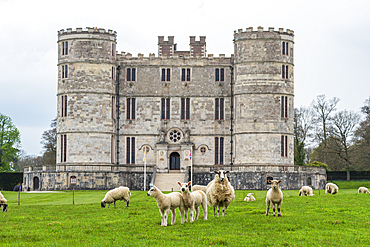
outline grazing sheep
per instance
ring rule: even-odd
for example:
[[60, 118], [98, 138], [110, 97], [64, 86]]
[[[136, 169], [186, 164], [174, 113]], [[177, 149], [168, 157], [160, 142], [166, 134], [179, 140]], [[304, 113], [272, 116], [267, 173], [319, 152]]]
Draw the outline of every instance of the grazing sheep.
[[0, 193], [0, 205], [3, 212], [7, 212], [7, 210], [8, 206], [7, 201], [4, 196], [3, 196], [1, 192]]
[[299, 196], [305, 196], [309, 195], [310, 196], [314, 196], [313, 191], [313, 189], [311, 187], [307, 186], [303, 186], [299, 191]]
[[219, 170], [220, 171], [215, 171], [216, 174], [214, 179], [207, 185], [207, 190], [206, 192], [208, 204], [211, 207], [213, 207], [213, 215], [215, 218], [215, 210], [217, 206], [217, 217], [219, 217], [219, 211], [221, 206], [222, 208], [222, 216], [225, 216], [225, 212], [228, 207], [231, 203], [235, 197], [234, 187], [230, 184], [226, 175], [229, 171]]
[[[161, 214], [161, 226], [167, 226], [167, 220], [169, 212], [171, 209], [172, 217], [171, 225], [175, 224], [176, 217], [176, 213], [175, 208], [179, 208], [181, 216], [181, 224], [185, 223], [184, 222], [184, 216], [185, 210], [182, 193], [177, 192], [173, 192], [168, 194], [164, 194], [155, 186], [154, 186], [147, 192], [147, 196], [151, 196], [155, 198], [158, 207]], [[187, 221], [187, 217], [186, 216], [185, 222]]]
[[191, 190], [194, 191], [204, 191], [202, 192], [206, 193], [207, 186], [197, 185], [193, 185]]
[[122, 200], [126, 201], [126, 207], [130, 206], [129, 205], [129, 199], [131, 195], [129, 188], [127, 187], [120, 186], [120, 187], [113, 189], [107, 192], [104, 198], [101, 202], [101, 207], [104, 208], [108, 202], [108, 209], [111, 203], [114, 203], [114, 207], [116, 207], [116, 206], [115, 202], [118, 200]]
[[368, 189], [365, 187], [359, 187], [358, 192], [359, 193], [370, 193]]
[[282, 217], [281, 212], [281, 207], [283, 200], [283, 194], [279, 187], [279, 183], [283, 182], [280, 179], [279, 181], [275, 180], [268, 180], [268, 182], [272, 184], [272, 188], [269, 189], [266, 196], [266, 216], [268, 216], [270, 205], [272, 205], [273, 211], [273, 215], [275, 218], [275, 204], [277, 204], [278, 217]]
[[253, 193], [248, 193], [246, 197], [245, 196], [244, 201], [256, 201], [256, 200], [253, 195]]
[[191, 183], [191, 181], [187, 183], [176, 182], [178, 183], [178, 184], [181, 188], [183, 198], [185, 209], [185, 215], [189, 214], [188, 213], [188, 208], [190, 208], [190, 222], [193, 222], [193, 213], [195, 209], [195, 220], [198, 220], [200, 210], [199, 207], [201, 204], [202, 206], [204, 216], [204, 220], [207, 220], [207, 197], [205, 193], [201, 190], [199, 190], [192, 192], [189, 191], [189, 187]]
[[331, 193], [329, 194], [334, 194], [338, 193], [339, 188], [338, 187], [336, 184], [331, 183], [327, 183], [325, 187], [325, 192], [326, 194]]

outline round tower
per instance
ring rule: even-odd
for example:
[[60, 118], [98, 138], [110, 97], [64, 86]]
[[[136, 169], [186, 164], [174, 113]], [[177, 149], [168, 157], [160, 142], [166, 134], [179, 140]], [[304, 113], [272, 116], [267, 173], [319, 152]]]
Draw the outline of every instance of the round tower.
[[90, 170], [110, 170], [115, 156], [114, 144], [115, 128], [115, 105], [116, 53], [116, 31], [94, 28], [78, 28], [74, 30], [70, 29], [58, 31], [58, 82], [57, 151], [57, 170], [85, 171]]
[[235, 115], [234, 142], [235, 164], [266, 165], [294, 165], [294, 154], [293, 121], [294, 107], [293, 103], [294, 97], [293, 56], [294, 32], [288, 29], [284, 31], [281, 27], [277, 32], [272, 27], [265, 31], [259, 26], [257, 31], [253, 31], [253, 28], [247, 28], [245, 32], [241, 29], [234, 33], [234, 51], [235, 57], [234, 64], [235, 84], [234, 89]]

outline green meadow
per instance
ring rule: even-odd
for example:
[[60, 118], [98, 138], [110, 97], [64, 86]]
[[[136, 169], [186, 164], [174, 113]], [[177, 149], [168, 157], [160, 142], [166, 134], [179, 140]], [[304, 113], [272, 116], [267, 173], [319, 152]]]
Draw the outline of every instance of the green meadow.
[[[59, 193], [21, 193], [21, 203], [18, 207], [18, 192], [2, 191], [9, 204], [8, 213], [0, 212], [0, 246], [366, 246], [370, 245], [370, 194], [357, 194], [357, 188], [341, 189], [342, 186], [352, 187], [352, 182], [342, 182], [347, 184], [338, 183], [340, 189], [337, 195], [325, 195], [325, 191], [314, 191], [315, 197], [299, 197], [297, 190], [283, 190], [284, 200], [282, 207], [282, 217], [273, 217], [270, 209], [270, 216], [265, 216], [265, 201], [266, 191], [252, 191], [248, 190], [236, 191], [236, 197], [227, 211], [225, 217], [213, 217], [213, 210], [208, 206], [208, 220], [204, 221], [202, 211], [199, 220], [192, 223], [181, 224], [180, 215], [177, 209], [176, 224], [171, 227], [169, 218], [167, 227], [160, 227], [160, 214], [154, 198], [148, 197], [144, 191], [132, 191], [130, 206], [126, 209], [124, 200], [116, 202], [117, 207], [101, 208], [100, 203], [107, 191], [75, 191], [75, 205], [72, 204], [72, 191], [63, 191]], [[243, 202], [244, 198], [250, 191], [254, 193], [256, 201], [252, 202]], [[360, 186], [368, 186], [363, 181]]]

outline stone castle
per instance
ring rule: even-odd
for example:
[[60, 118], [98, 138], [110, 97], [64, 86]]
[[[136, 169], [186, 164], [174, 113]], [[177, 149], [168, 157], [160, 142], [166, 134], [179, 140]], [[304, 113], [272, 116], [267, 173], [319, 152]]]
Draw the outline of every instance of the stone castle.
[[212, 171], [216, 169], [230, 169], [230, 181], [236, 189], [267, 189], [267, 179], [283, 179], [282, 187], [288, 189], [298, 189], [303, 185], [310, 185], [315, 188], [322, 187], [326, 181], [325, 169], [294, 166], [294, 139], [293, 135], [294, 95], [294, 32], [290, 30], [258, 27], [234, 31], [234, 54], [228, 57], [221, 53], [218, 57], [206, 53], [206, 36], [200, 36], [199, 41], [191, 35], [189, 51], [179, 51], [172, 35], [166, 41], [163, 36], [158, 36], [158, 56], [153, 53], [146, 57], [140, 53], [136, 58], [127, 52], [116, 53], [117, 33], [111, 30], [92, 28], [63, 29], [58, 32], [58, 81], [57, 158], [56, 165], [36, 168], [26, 168], [24, 175], [25, 185], [33, 190], [80, 189], [108, 189], [121, 185], [136, 189], [148, 188], [151, 183], [159, 183], [177, 176], [186, 182], [193, 174], [193, 184], [207, 184], [213, 177]]

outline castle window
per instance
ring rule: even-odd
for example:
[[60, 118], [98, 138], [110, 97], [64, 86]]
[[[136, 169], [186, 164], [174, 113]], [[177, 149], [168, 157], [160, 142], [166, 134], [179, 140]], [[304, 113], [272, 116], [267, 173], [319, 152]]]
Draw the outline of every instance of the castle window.
[[129, 120], [135, 120], [135, 108], [136, 102], [135, 98], [127, 98], [126, 111], [126, 119]]
[[216, 98], [215, 101], [215, 120], [224, 120], [224, 98]]
[[67, 78], [68, 78], [68, 65], [62, 65], [62, 79]]
[[67, 145], [67, 135], [61, 135], [61, 162], [66, 162]]
[[281, 157], [288, 157], [288, 141], [287, 136], [282, 135], [281, 138]]
[[126, 75], [127, 81], [136, 81], [136, 69], [134, 68], [127, 68], [127, 72]]
[[201, 148], [199, 149], [202, 155], [204, 155], [206, 153], [207, 149], [206, 147], [202, 146], [203, 147], [199, 147]]
[[221, 69], [217, 68], [215, 70], [215, 81], [224, 81], [224, 70], [222, 67]]
[[178, 143], [179, 143], [182, 138], [182, 134], [179, 130], [175, 129], [171, 131], [168, 134], [168, 138], [171, 142]]
[[288, 42], [287, 41], [285, 45], [286, 45], [285, 53], [287, 53], [284, 55], [288, 55]]
[[282, 55], [285, 55], [285, 42], [282, 42]]
[[181, 76], [181, 81], [190, 81], [191, 75], [191, 73], [190, 68], [185, 69], [184, 67], [181, 71], [182, 71]]
[[289, 50], [288, 42], [282, 42], [282, 55], [288, 55], [288, 48]]
[[288, 79], [288, 65], [282, 65], [282, 79]]
[[129, 164], [135, 164], [135, 137], [127, 137], [126, 140], [126, 163]]
[[62, 106], [61, 113], [61, 117], [67, 117], [67, 96], [65, 95], [66, 96], [61, 96], [62, 101], [61, 106]]
[[182, 98], [181, 101], [181, 120], [190, 120], [190, 98]]
[[286, 96], [281, 96], [281, 118], [288, 118], [288, 97]]
[[161, 101], [161, 119], [164, 120], [169, 120], [170, 118], [170, 99], [168, 98], [162, 98]]
[[224, 138], [222, 137], [215, 137], [215, 164], [218, 165], [222, 165], [224, 164], [223, 160], [224, 154]]
[[75, 185], [77, 181], [76, 176], [71, 176], [70, 179], [70, 184], [74, 184]]
[[115, 162], [115, 138], [113, 134], [111, 137], [111, 163], [114, 164]]
[[64, 42], [62, 42], [62, 55], [68, 55], [68, 41]]
[[116, 97], [112, 97], [112, 101], [111, 114], [111, 118], [114, 119], [116, 118], [116, 113], [115, 115], [116, 107]]
[[115, 78], [115, 67], [112, 66], [111, 77], [112, 80], [116, 79]]
[[112, 43], [112, 52], [111, 54], [114, 58], [115, 54], [115, 45], [116, 44]]
[[161, 74], [161, 81], [170, 81], [171, 76], [169, 75], [171, 75], [171, 71], [170, 68], [164, 69], [166, 68], [163, 68]]

